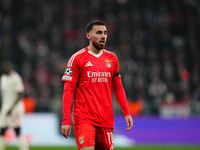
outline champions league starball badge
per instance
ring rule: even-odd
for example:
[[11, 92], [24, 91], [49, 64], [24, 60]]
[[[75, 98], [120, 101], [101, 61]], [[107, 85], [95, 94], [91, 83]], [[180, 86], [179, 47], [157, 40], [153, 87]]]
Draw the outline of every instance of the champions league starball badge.
[[71, 75], [72, 73], [72, 69], [71, 68], [67, 68], [65, 71], [66, 76], [67, 75]]

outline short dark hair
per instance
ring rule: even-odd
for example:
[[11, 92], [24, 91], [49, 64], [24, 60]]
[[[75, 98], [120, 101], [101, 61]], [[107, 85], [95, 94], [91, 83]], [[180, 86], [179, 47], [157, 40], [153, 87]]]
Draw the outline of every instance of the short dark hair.
[[1, 68], [4, 73], [8, 72], [13, 69], [13, 65], [11, 61], [7, 60], [6, 60], [2, 62], [2, 68]]
[[104, 22], [99, 20], [96, 20], [92, 21], [86, 25], [85, 30], [86, 33], [88, 33], [92, 30], [93, 26], [98, 25], [106, 26]]
[[6, 67], [10, 69], [13, 68], [13, 65], [11, 61], [10, 60], [6, 60], [2, 62], [2, 68]]

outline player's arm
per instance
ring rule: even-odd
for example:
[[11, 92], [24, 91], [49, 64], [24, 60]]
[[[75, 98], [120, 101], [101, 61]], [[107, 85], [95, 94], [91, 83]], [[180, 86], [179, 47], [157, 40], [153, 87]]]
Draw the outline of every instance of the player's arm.
[[63, 99], [63, 120], [61, 128], [61, 132], [63, 136], [67, 138], [71, 133], [71, 124], [72, 126], [71, 119], [71, 111], [73, 99], [73, 96], [76, 86], [74, 83], [69, 82], [65, 82], [64, 84]]
[[18, 94], [17, 98], [7, 113], [7, 115], [10, 115], [16, 104], [20, 101], [23, 96], [24, 98], [24, 92], [18, 92]]
[[67, 138], [71, 133], [71, 125], [72, 127], [71, 118], [71, 111], [73, 99], [73, 95], [75, 91], [77, 83], [79, 79], [79, 68], [78, 61], [76, 56], [78, 55], [74, 54], [69, 60], [67, 66], [67, 67], [64, 74], [62, 78], [62, 80], [64, 83], [63, 100], [63, 119], [61, 128], [61, 132], [63, 136]]
[[12, 111], [16, 105], [21, 99], [23, 96], [24, 98], [24, 87], [22, 79], [17, 73], [14, 79], [15, 79], [15, 83], [16, 87], [15, 85], [15, 90], [17, 94], [17, 98], [15, 100], [13, 104], [7, 113], [7, 115], [9, 115], [13, 112]]
[[126, 129], [128, 132], [133, 126], [133, 120], [131, 116], [130, 110], [129, 109], [127, 100], [125, 92], [122, 84], [121, 77], [119, 74], [120, 73], [116, 73], [113, 77], [112, 82], [113, 91], [115, 96], [118, 103], [122, 109], [123, 113], [124, 113], [126, 122], [128, 127]]
[[118, 59], [116, 55], [114, 55], [114, 60], [115, 60], [114, 64], [113, 69], [115, 73], [113, 76], [112, 81], [112, 86], [114, 94], [118, 103], [122, 109], [123, 112], [125, 117], [126, 122], [128, 127], [126, 129], [128, 132], [133, 126], [133, 119], [132, 119], [128, 104], [124, 88], [122, 84], [121, 75], [119, 73], [119, 63]]

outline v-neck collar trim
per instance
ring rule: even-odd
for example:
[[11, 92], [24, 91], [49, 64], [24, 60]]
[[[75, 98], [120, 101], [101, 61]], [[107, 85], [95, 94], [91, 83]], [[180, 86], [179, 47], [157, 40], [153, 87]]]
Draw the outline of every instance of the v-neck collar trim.
[[103, 49], [97, 54], [89, 50], [88, 47], [84, 48], [88, 51], [87, 52], [94, 56], [98, 58], [103, 54]]

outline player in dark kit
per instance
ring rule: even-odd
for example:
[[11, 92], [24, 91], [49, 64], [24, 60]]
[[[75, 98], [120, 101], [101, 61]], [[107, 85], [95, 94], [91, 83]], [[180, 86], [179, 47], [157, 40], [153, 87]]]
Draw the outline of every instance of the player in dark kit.
[[76, 140], [78, 149], [85, 150], [113, 150], [113, 137], [114, 119], [112, 99], [112, 89], [119, 104], [124, 114], [126, 122], [128, 127], [126, 129], [128, 132], [133, 126], [133, 122], [129, 108], [119, 72], [119, 65], [117, 57], [115, 54], [104, 49], [106, 44], [107, 36], [107, 29], [103, 21], [91, 21], [86, 27], [86, 35], [89, 41], [89, 46], [77, 52], [72, 56], [68, 62], [66, 70], [61, 80], [64, 81], [63, 104], [63, 120], [61, 128], [61, 132], [66, 138], [70, 135], [71, 131], [71, 110], [73, 98], [74, 98], [73, 115], [73, 122]]

